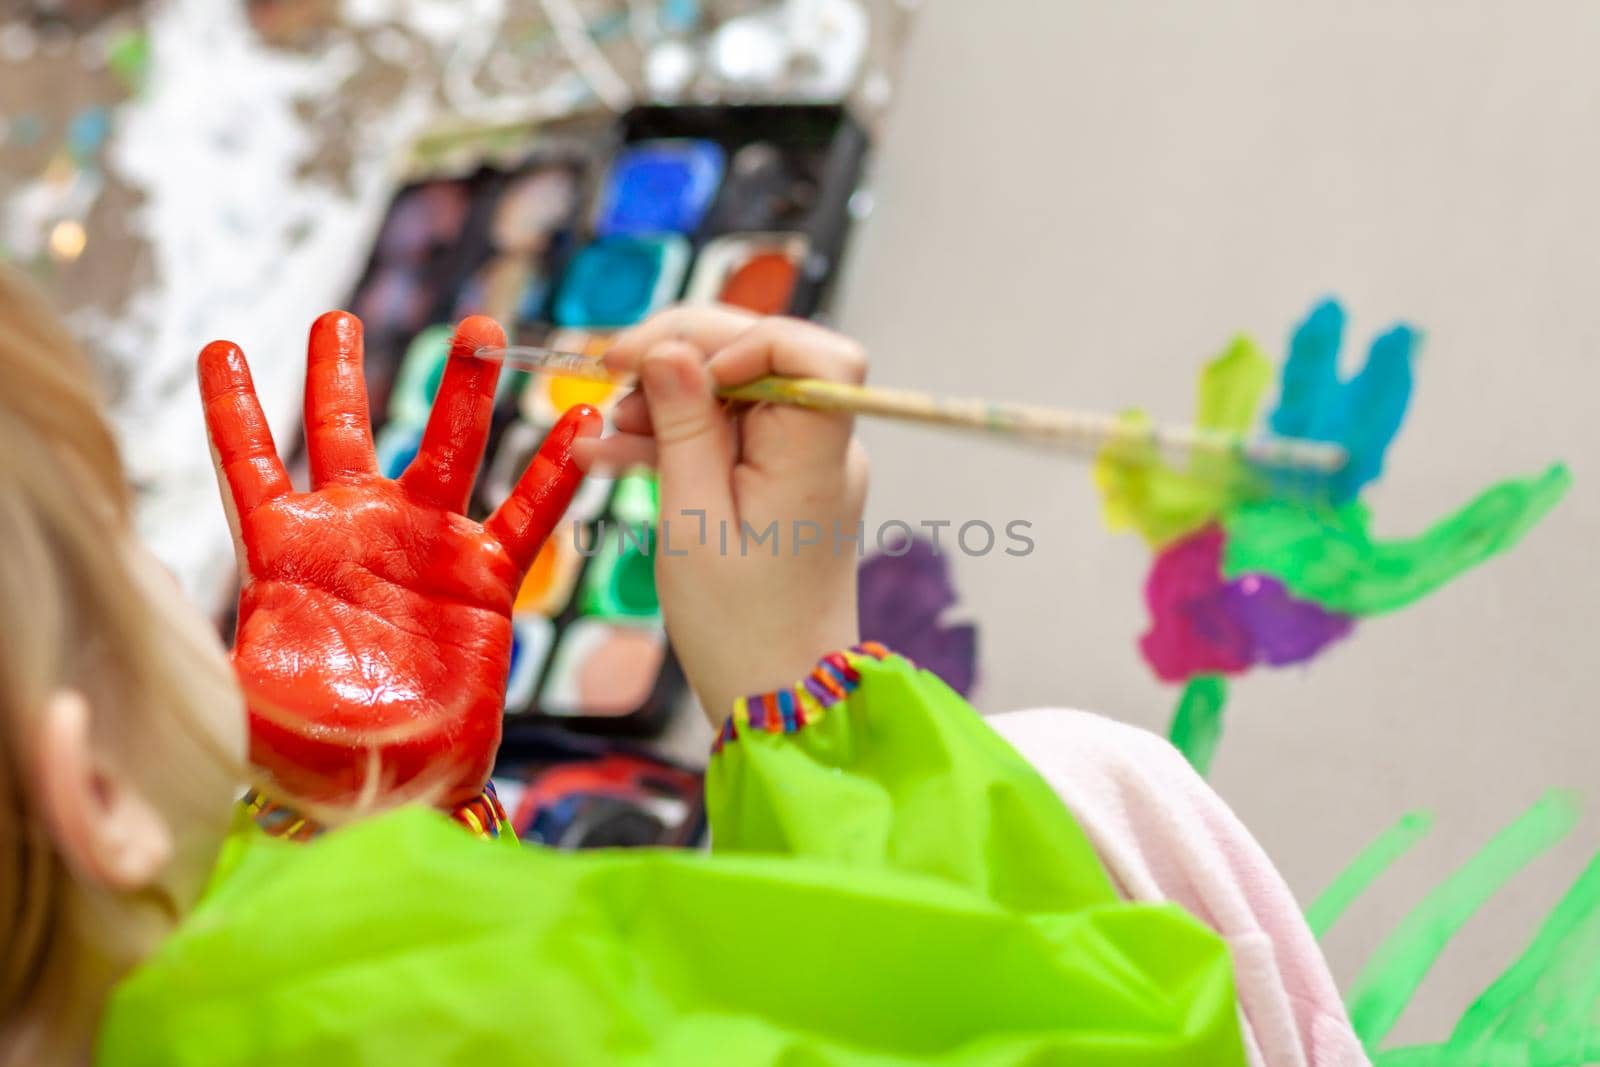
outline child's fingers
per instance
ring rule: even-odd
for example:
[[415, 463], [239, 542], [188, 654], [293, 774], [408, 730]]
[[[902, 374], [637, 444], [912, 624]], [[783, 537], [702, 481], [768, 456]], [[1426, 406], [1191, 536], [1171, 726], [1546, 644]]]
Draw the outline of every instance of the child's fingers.
[[637, 389], [623, 397], [614, 408], [611, 414], [612, 425], [621, 433], [638, 434], [649, 434], [653, 432], [648, 405], [642, 390]]
[[[714, 354], [705, 368], [716, 386], [735, 385], [770, 375], [860, 384], [866, 377], [867, 359], [861, 347], [849, 338], [801, 320], [771, 317], [763, 319]], [[772, 437], [781, 438], [782, 446], [768, 465], [773, 469], [815, 469], [831, 475], [845, 459], [853, 434], [853, 419], [847, 414], [816, 412], [798, 408], [773, 407], [755, 412], [761, 421], [752, 420], [746, 440], [751, 456], [763, 451], [762, 442]]]
[[361, 320], [346, 311], [329, 311], [317, 319], [310, 330], [304, 406], [308, 456], [313, 489], [331, 482], [376, 474], [377, 469], [368, 411], [368, 401], [363, 370], [363, 336]]
[[260, 407], [243, 353], [232, 342], [214, 341], [201, 351], [198, 362], [198, 375], [206, 425], [217, 471], [228, 488], [230, 519], [237, 535], [238, 521], [263, 503], [291, 492], [291, 484], [275, 448], [270, 429]]
[[617, 336], [603, 358], [607, 369], [619, 374], [637, 373], [647, 352], [662, 341], [682, 341], [708, 355], [727, 344], [761, 320], [755, 313], [720, 305], [678, 305], [658, 313]]
[[574, 443], [573, 455], [580, 468], [591, 473], [601, 469], [615, 471], [641, 465], [655, 467], [657, 460], [657, 448], [654, 438], [648, 435], [620, 432], [609, 436], [580, 439]]
[[451, 350], [416, 457], [399, 478], [403, 487], [440, 507], [460, 513], [465, 510], [488, 437], [496, 385], [501, 365], [499, 361], [478, 359], [473, 355], [479, 347], [505, 345], [505, 331], [487, 316], [473, 316], [461, 321], [452, 340]]
[[791, 318], [766, 317], [715, 349], [708, 366], [717, 386], [737, 385], [768, 375], [827, 380], [860, 385], [866, 379], [867, 361], [864, 350], [852, 339], [806, 321]]
[[527, 569], [566, 511], [583, 478], [583, 472], [575, 461], [574, 447], [578, 439], [595, 436], [601, 431], [602, 417], [589, 405], [577, 405], [567, 411], [550, 431], [513, 491], [488, 519], [484, 527], [502, 543], [520, 571]]
[[666, 516], [701, 510], [709, 522], [727, 521], [735, 517], [731, 484], [734, 451], [732, 423], [714, 394], [701, 351], [692, 344], [671, 340], [659, 342], [647, 352], [641, 364], [641, 383], [647, 398], [656, 447], [656, 465], [659, 473], [662, 513]]

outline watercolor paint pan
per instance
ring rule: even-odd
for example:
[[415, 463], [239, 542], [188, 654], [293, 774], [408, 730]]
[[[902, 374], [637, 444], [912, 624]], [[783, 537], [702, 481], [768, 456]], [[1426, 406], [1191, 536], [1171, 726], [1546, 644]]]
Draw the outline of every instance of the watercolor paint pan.
[[453, 311], [455, 319], [468, 314], [487, 314], [508, 325], [544, 320], [554, 288], [577, 243], [577, 234], [588, 197], [593, 165], [589, 156], [570, 149], [557, 153], [537, 153], [511, 172], [486, 177], [487, 190], [482, 197], [488, 208], [475, 218], [479, 225], [470, 238], [465, 253], [466, 280], [461, 285]]
[[827, 154], [826, 148], [811, 146], [783, 148], [769, 141], [758, 141], [739, 148], [732, 156], [723, 193], [707, 227], [713, 233], [801, 228], [807, 224], [820, 199]]
[[726, 166], [726, 152], [718, 142], [700, 138], [666, 138], [641, 141], [623, 146], [612, 159], [596, 199], [594, 230], [598, 236], [634, 235], [639, 236], [672, 233], [689, 236], [697, 233], [717, 196]]
[[721, 303], [765, 314], [782, 314], [789, 309], [807, 259], [810, 241], [801, 233], [731, 233], [714, 238], [702, 248], [684, 295], [686, 301], [692, 303]]
[[652, 621], [660, 618], [660, 605], [655, 583], [655, 534], [649, 525], [631, 526], [619, 524], [606, 529], [585, 572], [577, 608], [585, 615], [605, 620]]
[[681, 677], [669, 667], [674, 659], [669, 655], [665, 633], [658, 621], [576, 615], [562, 625], [537, 700], [540, 715], [608, 733], [654, 734], [663, 726], [681, 687]]
[[673, 302], [682, 288], [693, 255], [689, 240], [675, 233], [656, 234], [620, 234], [600, 237], [576, 251], [558, 287], [552, 310], [552, 317], [559, 326], [592, 330], [616, 329], [633, 325]]
[[510, 254], [539, 255], [546, 251], [562, 234], [575, 228], [585, 198], [586, 164], [571, 157], [556, 159], [538, 159], [528, 162], [517, 172], [509, 176], [499, 193], [489, 225], [490, 241], [497, 251]]
[[844, 106], [824, 104], [639, 106], [623, 114], [618, 121], [623, 146], [659, 140], [693, 140], [717, 143], [728, 157], [721, 187], [696, 236], [698, 242], [738, 231], [781, 231], [802, 234], [808, 241], [808, 254], [787, 311], [806, 317], [818, 311], [828, 294], [852, 219], [850, 203], [860, 184], [868, 150], [868, 134]]

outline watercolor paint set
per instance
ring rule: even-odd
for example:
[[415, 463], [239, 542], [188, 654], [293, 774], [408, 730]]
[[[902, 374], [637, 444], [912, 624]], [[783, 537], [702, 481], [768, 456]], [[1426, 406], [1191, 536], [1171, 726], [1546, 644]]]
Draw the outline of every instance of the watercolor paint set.
[[[765, 313], [816, 314], [828, 294], [849, 227], [867, 147], [866, 134], [842, 107], [826, 105], [638, 107], [604, 125], [582, 124], [539, 132], [515, 160], [411, 182], [395, 195], [351, 305], [366, 325], [368, 383], [380, 468], [396, 476], [413, 457], [447, 358], [452, 325], [467, 314], [491, 314], [515, 341], [599, 357], [615, 333], [675, 301], [723, 302]], [[538, 557], [517, 596], [513, 611], [514, 648], [506, 699], [505, 752], [516, 756], [550, 726], [647, 737], [663, 729], [684, 696], [684, 683], [665, 636], [654, 584], [653, 529], [658, 507], [655, 477], [644, 469], [587, 479], [564, 522]], [[558, 414], [580, 402], [609, 412], [621, 395], [609, 382], [538, 376], [507, 370], [497, 392], [494, 424], [471, 508], [479, 519], [503, 501]]]

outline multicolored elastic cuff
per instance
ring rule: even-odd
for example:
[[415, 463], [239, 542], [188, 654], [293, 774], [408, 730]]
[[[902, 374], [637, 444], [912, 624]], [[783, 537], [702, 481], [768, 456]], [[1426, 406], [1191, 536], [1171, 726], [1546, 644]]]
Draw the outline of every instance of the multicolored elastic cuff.
[[[270, 799], [252, 788], [240, 801], [260, 830], [269, 836], [299, 842], [309, 841], [322, 834], [326, 828], [320, 823], [301, 814], [298, 810]], [[484, 791], [472, 800], [457, 806], [449, 812], [451, 818], [478, 836], [493, 840], [511, 831], [510, 823], [492, 783], [486, 783]]]
[[723, 746], [744, 732], [793, 733], [820, 719], [827, 710], [853, 692], [860, 682], [860, 674], [855, 665], [864, 658], [882, 661], [892, 654], [890, 650], [878, 642], [863, 642], [847, 651], [830, 653], [799, 683], [791, 688], [756, 694], [736, 700], [732, 713], [724, 723], [713, 744], [712, 754], [720, 752]]
[[471, 801], [456, 807], [450, 812], [451, 818], [479, 836], [490, 839], [497, 839], [503, 834], [513, 833], [509, 819], [498, 797], [497, 792], [492, 782], [486, 782], [482, 793]]

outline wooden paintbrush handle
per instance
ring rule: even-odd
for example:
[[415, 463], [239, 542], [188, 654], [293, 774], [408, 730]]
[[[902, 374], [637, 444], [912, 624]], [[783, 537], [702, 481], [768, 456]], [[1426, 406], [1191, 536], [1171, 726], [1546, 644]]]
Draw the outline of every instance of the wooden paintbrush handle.
[[1114, 457], [1136, 463], [1160, 455], [1247, 459], [1266, 466], [1327, 472], [1340, 469], [1346, 454], [1337, 445], [1268, 436], [1249, 437], [1192, 427], [1165, 428], [1098, 414], [1073, 412], [1033, 405], [997, 403], [974, 399], [942, 398], [915, 391], [869, 387], [817, 380], [768, 377], [718, 391], [722, 397], [741, 401], [780, 403], [820, 410], [866, 414], [928, 424], [958, 427], [1047, 443], [1082, 453], [1110, 452]]
[[[1162, 427], [1115, 416], [1030, 405], [937, 397], [918, 391], [872, 387], [811, 379], [794, 379], [773, 376], [718, 390], [719, 397], [735, 401], [784, 404], [820, 410], [879, 416], [916, 423], [962, 428], [1044, 443], [1090, 457], [1104, 455], [1126, 463], [1144, 463], [1167, 457], [1187, 465], [1193, 460], [1220, 462], [1225, 474], [1237, 474], [1246, 465], [1326, 474], [1342, 469], [1347, 457], [1344, 449], [1333, 443], [1263, 435], [1248, 436], [1196, 427]], [[530, 346], [481, 348], [476, 355], [525, 370], [624, 383], [589, 356]]]

